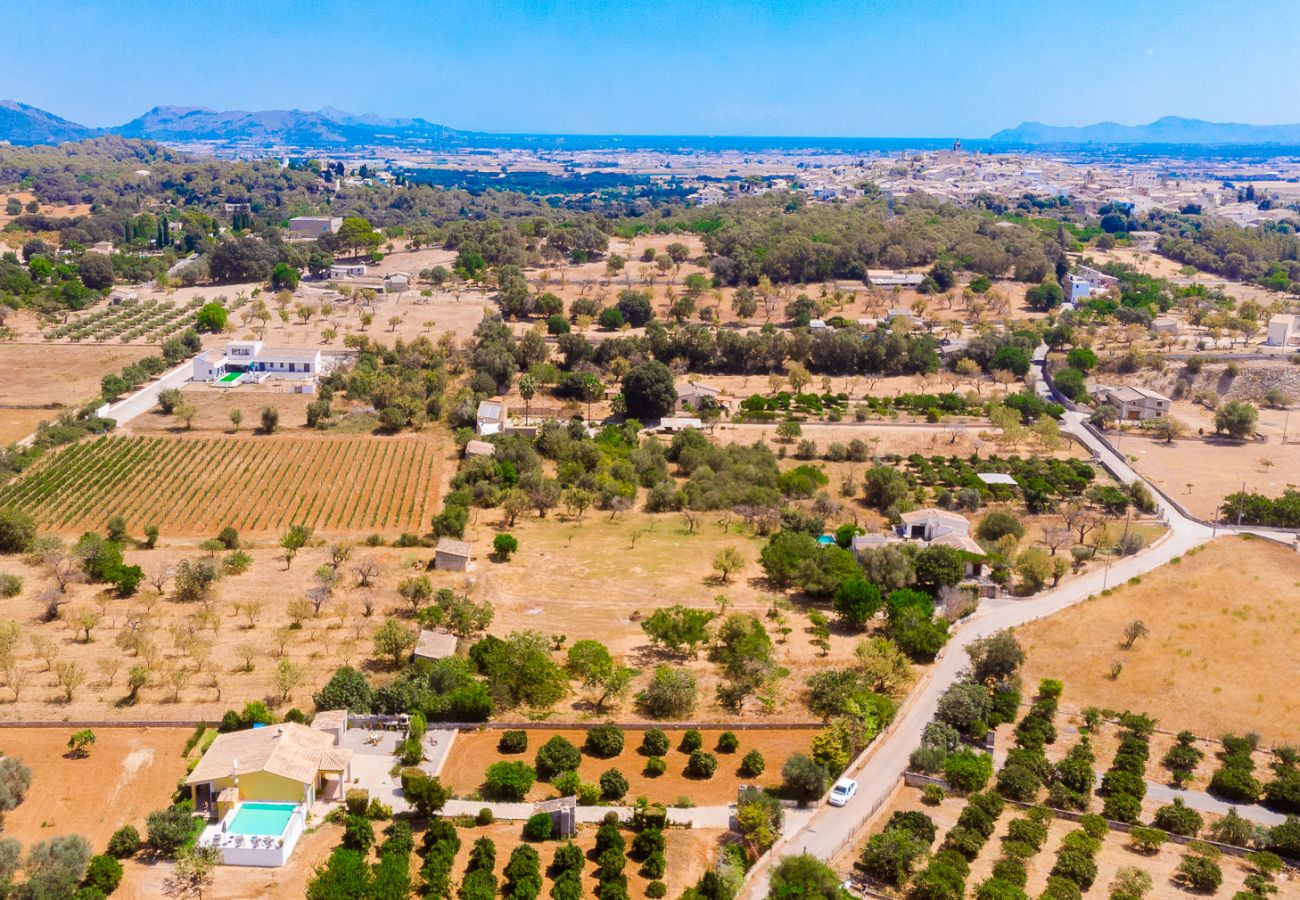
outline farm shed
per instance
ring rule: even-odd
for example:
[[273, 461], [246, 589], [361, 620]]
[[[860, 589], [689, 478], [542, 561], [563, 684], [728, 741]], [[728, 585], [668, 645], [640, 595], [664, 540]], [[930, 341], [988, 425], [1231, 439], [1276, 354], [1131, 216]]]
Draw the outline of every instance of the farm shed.
[[458, 640], [456, 636], [445, 632], [428, 630], [421, 630], [414, 652], [414, 657], [418, 660], [423, 659], [433, 661], [450, 657], [455, 655], [458, 645]]
[[441, 538], [435, 549], [434, 568], [458, 571], [466, 571], [472, 558], [472, 549], [469, 543], [448, 538]]

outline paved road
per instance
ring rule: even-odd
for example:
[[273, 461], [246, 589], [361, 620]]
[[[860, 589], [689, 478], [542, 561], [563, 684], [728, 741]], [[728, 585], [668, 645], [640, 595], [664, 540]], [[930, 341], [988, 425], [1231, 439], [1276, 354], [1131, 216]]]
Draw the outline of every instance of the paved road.
[[[741, 897], [759, 900], [767, 896], [771, 864], [782, 856], [806, 852], [826, 861], [834, 858], [856, 835], [862, 826], [890, 795], [906, 770], [910, 753], [917, 746], [924, 726], [933, 718], [940, 695], [960, 676], [968, 661], [964, 649], [979, 638], [1050, 615], [1078, 603], [1108, 587], [1151, 571], [1212, 538], [1212, 529], [1181, 515], [1153, 491], [1159, 509], [1171, 531], [1161, 540], [1140, 554], [1112, 561], [1109, 565], [1068, 581], [1057, 588], [1027, 600], [1010, 600], [986, 603], [958, 627], [925, 681], [912, 692], [891, 729], [881, 737], [847, 773], [859, 781], [859, 791], [845, 808], [820, 807], [799, 832], [784, 838], [762, 864], [752, 869]], [[1082, 426], [1083, 414], [1066, 412], [1061, 429], [1086, 445], [1118, 479], [1128, 483], [1141, 477]], [[1045, 394], [1047, 389], [1040, 376], [1036, 389]], [[1043, 346], [1034, 357], [1040, 362], [1047, 349]]]
[[193, 361], [188, 359], [184, 363], [165, 373], [157, 380], [145, 386], [135, 393], [109, 406], [105, 416], [113, 419], [120, 425], [150, 410], [157, 402], [158, 395], [163, 389], [178, 388], [190, 380], [193, 370]]

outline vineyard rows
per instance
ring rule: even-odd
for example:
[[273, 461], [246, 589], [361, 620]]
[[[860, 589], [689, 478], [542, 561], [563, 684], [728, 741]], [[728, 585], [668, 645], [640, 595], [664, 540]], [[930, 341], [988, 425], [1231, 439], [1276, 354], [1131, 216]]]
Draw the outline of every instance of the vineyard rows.
[[384, 530], [424, 531], [433, 515], [441, 462], [437, 443], [416, 436], [377, 440], [372, 437], [240, 437], [200, 438], [103, 436], [47, 455], [36, 467], [0, 489], [0, 507], [14, 505], [30, 511], [43, 528], [72, 532], [101, 528], [110, 516], [122, 515], [135, 533], [153, 523], [169, 534], [210, 534], [229, 524], [241, 531], [274, 532], [300, 522], [322, 531]]

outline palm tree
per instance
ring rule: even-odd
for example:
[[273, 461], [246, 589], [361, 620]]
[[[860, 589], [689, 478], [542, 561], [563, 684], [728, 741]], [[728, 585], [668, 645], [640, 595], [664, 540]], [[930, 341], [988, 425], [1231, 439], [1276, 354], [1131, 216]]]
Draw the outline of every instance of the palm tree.
[[519, 388], [520, 394], [525, 403], [525, 427], [528, 423], [529, 409], [530, 401], [535, 394], [536, 388], [536, 382], [533, 376], [529, 373], [522, 376], [519, 382]]

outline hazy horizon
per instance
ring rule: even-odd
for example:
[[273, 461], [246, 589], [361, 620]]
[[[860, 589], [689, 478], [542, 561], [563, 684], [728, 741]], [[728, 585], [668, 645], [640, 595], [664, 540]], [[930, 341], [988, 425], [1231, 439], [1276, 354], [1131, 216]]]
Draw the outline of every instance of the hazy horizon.
[[1300, 95], [1274, 89], [1300, 76], [1300, 62], [1287, 46], [1287, 7], [1277, 2], [1233, 8], [1231, 20], [1211, 0], [1190, 0], [1174, 10], [1108, 0], [1084, 7], [1016, 0], [992, 6], [967, 0], [874, 3], [869, 10], [838, 0], [812, 5], [779, 0], [701, 4], [668, 1], [648, 10], [572, 0], [425, 4], [376, 0], [362, 14], [339, 0], [271, 5], [232, 0], [211, 8], [138, 0], [105, 6], [70, 0], [17, 0], [11, 16], [35, 35], [47, 35], [76, 64], [52, 68], [46, 39], [18, 42], [0, 60], [0, 82], [6, 95], [94, 128], [121, 125], [158, 104], [248, 110], [340, 108], [355, 114], [421, 118], [463, 130], [504, 133], [978, 139], [1026, 121], [1079, 126], [1105, 121], [1142, 125], [1167, 115], [1250, 124], [1300, 123]]

